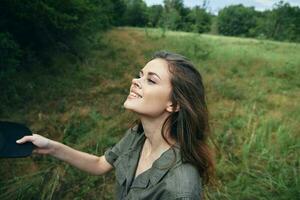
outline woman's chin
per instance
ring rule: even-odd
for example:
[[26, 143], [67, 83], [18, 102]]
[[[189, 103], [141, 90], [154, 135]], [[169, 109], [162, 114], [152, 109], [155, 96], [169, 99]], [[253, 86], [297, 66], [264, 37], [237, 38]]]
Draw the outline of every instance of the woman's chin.
[[124, 108], [129, 111], [132, 112], [136, 113], [136, 111], [134, 107], [130, 105], [131, 104], [125, 101], [123, 105]]
[[128, 109], [128, 104], [127, 99], [123, 104], [124, 108], [127, 109]]
[[132, 110], [133, 109], [131, 105], [130, 106], [130, 102], [127, 101], [129, 100], [126, 100], [123, 105], [125, 109], [130, 110]]

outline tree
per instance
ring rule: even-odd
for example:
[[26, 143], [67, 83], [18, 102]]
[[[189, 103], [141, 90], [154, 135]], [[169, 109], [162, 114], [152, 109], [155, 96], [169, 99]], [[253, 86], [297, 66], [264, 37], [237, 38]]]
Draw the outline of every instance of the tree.
[[15, 43], [22, 53], [21, 57], [19, 57], [22, 62], [22, 66], [31, 66], [32, 63], [26, 64], [30, 60], [38, 60], [45, 63], [52, 58], [51, 52], [69, 52], [74, 54], [79, 57], [82, 52], [82, 47], [83, 41], [87, 42], [98, 31], [105, 30], [111, 26], [113, 18], [112, 15], [112, 5], [111, 0], [105, 0], [99, 1], [95, 0], [75, 1], [43, 0], [44, 1], [29, 0], [25, 1], [7, 0], [2, 0], [0, 10], [0, 32], [7, 33], [8, 37], [1, 36], [1, 40], [7, 39], [11, 40], [11, 44]]
[[178, 30], [182, 29], [183, 25], [182, 20], [182, 14], [184, 13], [184, 9], [183, 0], [164, 0], [164, 8], [163, 17], [161, 23], [163, 26], [172, 30]]
[[255, 36], [262, 36], [266, 38], [278, 40], [296, 41], [300, 41], [300, 7], [293, 7], [289, 4], [282, 1], [276, 4], [275, 3], [273, 10], [268, 10], [263, 12], [259, 12], [257, 19], [257, 24], [253, 32]]
[[153, 6], [149, 7], [148, 12], [148, 22], [152, 27], [156, 27], [158, 26], [158, 22], [161, 20], [163, 13], [163, 6], [161, 5], [151, 5]]
[[207, 32], [210, 30], [211, 22], [212, 22], [211, 19], [212, 18], [210, 14], [206, 12], [206, 10], [205, 9], [198, 6], [195, 6], [190, 12], [188, 16], [188, 22], [190, 25], [190, 30], [188, 31], [193, 31], [198, 33], [202, 33]]
[[[15, 42], [10, 34], [6, 32], [4, 33], [0, 32], [0, 71], [4, 69], [6, 69], [14, 71], [14, 68], [19, 66], [21, 54], [21, 51], [18, 44]], [[0, 79], [2, 78], [0, 74]]]
[[268, 20], [274, 22], [269, 24], [271, 24], [271, 26], [270, 37], [277, 40], [285, 40], [300, 41], [300, 8], [298, 7], [291, 7], [289, 3], [285, 3], [281, 0], [279, 3], [275, 5], [275, 9], [273, 9], [268, 18]]
[[256, 23], [256, 12], [253, 7], [245, 7], [241, 4], [237, 5], [234, 5], [226, 7], [221, 10], [220, 11], [218, 17], [218, 32], [224, 35], [241, 36], [250, 36], [250, 30], [255, 27]]
[[134, 26], [141, 26], [143, 27], [147, 25], [148, 20], [147, 11], [147, 7], [146, 3], [142, 0], [127, 0], [126, 3], [126, 10], [124, 16], [124, 23], [125, 25]]
[[112, 8], [108, 10], [112, 10], [112, 14], [111, 12], [112, 18], [112, 24], [116, 26], [122, 26], [124, 23], [124, 16], [126, 9], [126, 2], [125, 4], [124, 0], [114, 0], [112, 4], [111, 3]]

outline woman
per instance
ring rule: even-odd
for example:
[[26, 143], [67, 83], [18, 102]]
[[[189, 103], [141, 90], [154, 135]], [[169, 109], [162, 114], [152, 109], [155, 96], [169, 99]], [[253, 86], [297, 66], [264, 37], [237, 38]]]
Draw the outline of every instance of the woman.
[[18, 143], [31, 142], [38, 147], [35, 152], [41, 154], [48, 154], [60, 159], [84, 171], [98, 175], [104, 174], [115, 168], [117, 184], [116, 191], [117, 199], [201, 199], [201, 186], [209, 181], [214, 169], [213, 160], [207, 144], [209, 133], [208, 115], [201, 75], [187, 59], [180, 55], [163, 51], [155, 53], [153, 57], [139, 73], [139, 76], [133, 79], [129, 94], [124, 104], [125, 108], [137, 114], [140, 118], [136, 123], [114, 147], [106, 151], [104, 155], [99, 157], [78, 151], [58, 142], [48, 139], [36, 134], [32, 136], [26, 136], [16, 142]]

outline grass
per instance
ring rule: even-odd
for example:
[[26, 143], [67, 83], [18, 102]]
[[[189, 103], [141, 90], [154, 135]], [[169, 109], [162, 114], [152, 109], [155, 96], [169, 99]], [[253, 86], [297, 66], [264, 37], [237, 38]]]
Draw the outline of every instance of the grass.
[[[173, 32], [156, 29], [128, 28], [116, 28], [99, 37], [94, 50], [81, 64], [62, 56], [57, 58], [51, 71], [39, 70], [32, 72], [23, 72], [10, 78], [14, 83], [2, 97], [0, 117], [2, 119], [27, 123], [32, 129], [46, 136], [63, 142], [81, 150], [100, 155], [110, 146], [117, 142], [132, 121], [127, 119], [134, 119], [133, 115], [125, 111], [122, 104], [126, 97], [131, 79], [136, 73], [149, 59], [154, 51], [163, 49], [183, 54], [194, 62], [204, 78], [214, 137], [218, 146], [217, 157], [218, 188], [207, 188], [207, 198], [212, 199], [233, 199], [241, 200], [256, 199], [260, 200], [269, 199], [295, 199], [300, 196], [299, 189], [300, 139], [299, 141], [300, 99], [300, 45], [295, 43], [283, 43], [263, 40], [247, 39], [181, 32]], [[36, 197], [44, 199], [113, 199], [114, 184], [113, 173], [100, 177], [88, 175], [52, 158], [40, 156], [14, 160], [8, 159], [0, 159], [0, 199], [30, 199]]]

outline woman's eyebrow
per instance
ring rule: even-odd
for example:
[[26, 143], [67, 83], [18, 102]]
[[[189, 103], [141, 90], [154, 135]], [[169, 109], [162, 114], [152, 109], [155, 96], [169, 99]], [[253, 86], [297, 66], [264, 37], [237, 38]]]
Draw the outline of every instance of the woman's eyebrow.
[[[158, 77], [160, 79], [161, 79], [159, 75], [154, 72], [148, 72], [149, 75], [154, 75]], [[144, 73], [143, 70], [140, 70], [140, 72], [143, 76]]]
[[161, 79], [159, 75], [153, 72], [148, 72], [149, 75], [154, 75], [158, 77], [160, 79]]

